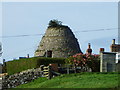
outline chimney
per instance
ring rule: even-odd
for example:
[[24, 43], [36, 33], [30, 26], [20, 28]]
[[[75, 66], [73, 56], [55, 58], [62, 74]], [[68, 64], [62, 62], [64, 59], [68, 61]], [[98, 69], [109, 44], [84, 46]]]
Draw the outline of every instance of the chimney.
[[112, 44], [115, 44], [115, 39], [113, 39], [112, 42]]
[[86, 51], [87, 54], [92, 54], [92, 51], [90, 43], [88, 43], [88, 49]]
[[100, 48], [100, 52], [104, 52], [104, 48]]
[[88, 49], [92, 48], [91, 47], [90, 43], [88, 43]]

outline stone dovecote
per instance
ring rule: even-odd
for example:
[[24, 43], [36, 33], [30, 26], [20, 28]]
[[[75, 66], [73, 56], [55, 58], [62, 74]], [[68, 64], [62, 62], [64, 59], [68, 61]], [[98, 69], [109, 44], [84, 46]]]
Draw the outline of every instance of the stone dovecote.
[[60, 26], [52, 27], [48, 27], [44, 36], [43, 36], [37, 49], [35, 52], [35, 56], [50, 57], [68, 57], [77, 53], [82, 53], [77, 40], [74, 35], [71, 29], [67, 26], [62, 25]]

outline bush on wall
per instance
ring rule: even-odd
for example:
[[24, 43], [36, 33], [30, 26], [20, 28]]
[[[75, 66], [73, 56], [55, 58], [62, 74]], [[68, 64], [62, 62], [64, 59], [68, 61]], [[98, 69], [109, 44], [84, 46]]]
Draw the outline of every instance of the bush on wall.
[[52, 20], [51, 19], [48, 25], [50, 26], [48, 27], [55, 27], [62, 26], [62, 22], [55, 19]]

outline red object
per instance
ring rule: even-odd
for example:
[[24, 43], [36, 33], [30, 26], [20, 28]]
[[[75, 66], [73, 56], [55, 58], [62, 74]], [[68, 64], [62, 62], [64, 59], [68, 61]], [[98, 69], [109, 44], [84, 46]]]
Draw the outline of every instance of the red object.
[[50, 65], [52, 70], [58, 72], [58, 64], [48, 64]]

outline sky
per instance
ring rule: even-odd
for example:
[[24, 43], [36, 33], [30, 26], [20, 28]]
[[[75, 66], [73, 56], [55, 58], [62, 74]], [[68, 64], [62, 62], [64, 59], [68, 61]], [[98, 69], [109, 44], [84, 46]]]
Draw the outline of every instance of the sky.
[[[91, 48], [93, 49], [93, 53], [98, 54], [99, 52], [99, 48], [105, 48], [105, 51], [110, 51], [110, 46], [112, 42], [112, 39], [116, 39], [116, 43], [118, 43], [118, 3], [116, 2], [3, 2], [0, 5], [2, 13], [2, 24], [0, 29], [2, 29], [2, 36], [4, 37], [0, 37], [1, 43], [2, 41], [3, 51], [2, 58], [0, 62], [2, 62], [2, 59], [6, 59], [6, 61], [12, 60], [17, 58], [20, 57], [24, 57], [28, 55], [26, 54], [30, 54], [30, 57], [33, 57], [39, 43], [47, 28], [49, 21], [53, 19], [57, 19], [63, 22], [63, 25], [66, 25], [70, 27], [75, 36], [78, 40], [81, 49], [83, 53], [85, 53], [88, 46], [88, 43], [91, 43]], [[30, 35], [30, 36], [10, 37], [6, 37], [6, 38], [3, 36], [17, 36], [19, 35]], [[41, 35], [34, 35], [36, 34], [43, 34]], [[97, 30], [101, 30], [102, 31], [97, 31]]]

